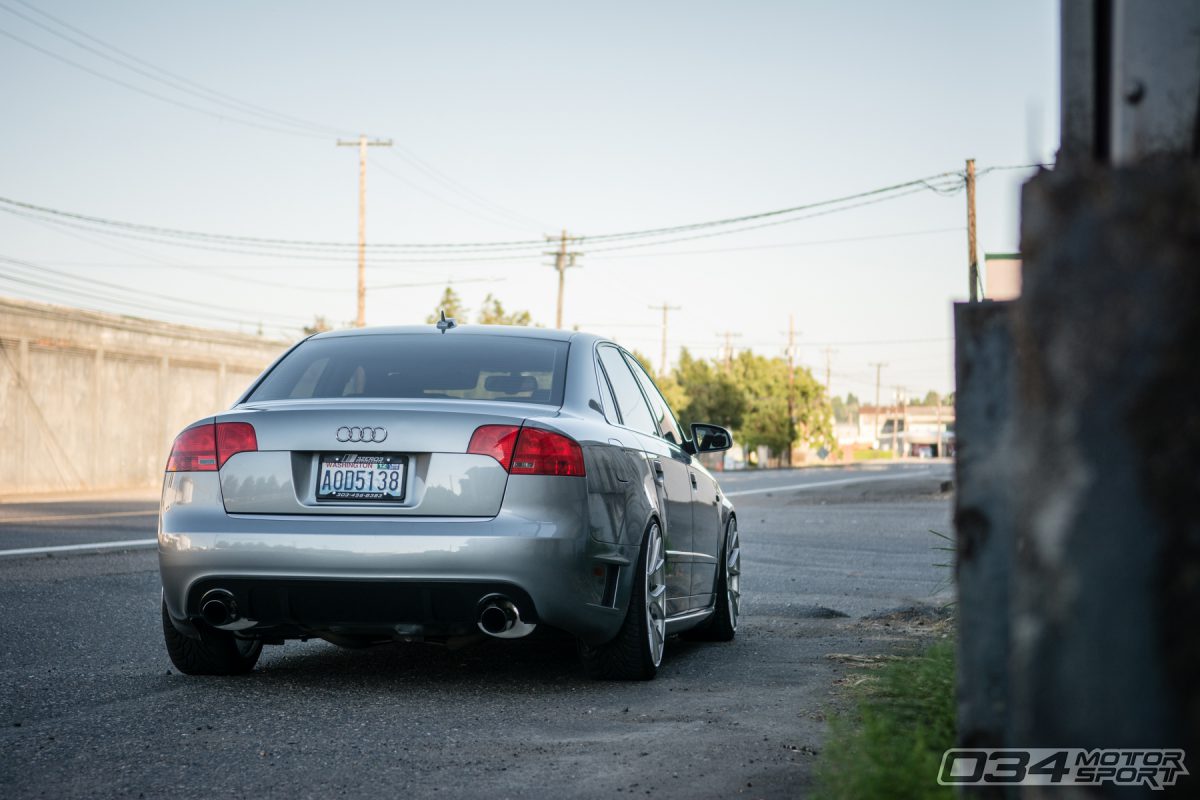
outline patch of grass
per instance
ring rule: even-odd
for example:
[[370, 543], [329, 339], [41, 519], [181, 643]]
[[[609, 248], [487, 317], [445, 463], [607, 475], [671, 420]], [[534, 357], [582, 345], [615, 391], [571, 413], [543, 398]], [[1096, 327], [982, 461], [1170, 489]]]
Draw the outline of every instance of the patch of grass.
[[953, 788], [938, 785], [937, 776], [943, 751], [955, 745], [955, 724], [954, 645], [952, 639], [936, 642], [919, 656], [885, 662], [864, 676], [852, 677], [848, 682], [857, 696], [855, 710], [831, 718], [831, 732], [817, 765], [818, 797], [834, 800], [849, 798], [860, 800], [903, 798], [953, 798]]
[[865, 449], [863, 450], [857, 450], [853, 451], [853, 460], [858, 461], [887, 459], [891, 459], [893, 455], [891, 451], [881, 450], [875, 450]]

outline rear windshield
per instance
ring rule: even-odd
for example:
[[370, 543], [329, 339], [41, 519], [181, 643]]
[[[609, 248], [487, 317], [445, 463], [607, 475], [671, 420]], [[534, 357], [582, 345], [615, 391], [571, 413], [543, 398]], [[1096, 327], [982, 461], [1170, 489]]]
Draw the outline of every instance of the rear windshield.
[[515, 337], [468, 335], [379, 334], [312, 339], [301, 344], [274, 368], [249, 397], [248, 401], [324, 398], [423, 398], [512, 401], [562, 406], [568, 343], [560, 341]]

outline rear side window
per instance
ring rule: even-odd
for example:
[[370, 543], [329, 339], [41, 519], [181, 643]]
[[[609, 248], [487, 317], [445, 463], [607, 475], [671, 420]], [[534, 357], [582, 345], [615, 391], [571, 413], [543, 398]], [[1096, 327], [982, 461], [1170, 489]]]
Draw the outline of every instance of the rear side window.
[[600, 358], [611, 384], [625, 426], [646, 434], [658, 435], [652, 416], [638, 383], [629, 369], [619, 351], [610, 346], [601, 346], [599, 350]]
[[633, 358], [627, 357], [627, 362], [641, 384], [646, 396], [650, 402], [651, 410], [664, 439], [677, 445], [683, 446], [684, 438], [677, 422], [665, 399], [653, 381]]
[[568, 343], [560, 341], [502, 336], [403, 334], [376, 334], [312, 339], [297, 347], [266, 376], [247, 401], [355, 397], [396, 399], [423, 398], [510, 401], [562, 406]]

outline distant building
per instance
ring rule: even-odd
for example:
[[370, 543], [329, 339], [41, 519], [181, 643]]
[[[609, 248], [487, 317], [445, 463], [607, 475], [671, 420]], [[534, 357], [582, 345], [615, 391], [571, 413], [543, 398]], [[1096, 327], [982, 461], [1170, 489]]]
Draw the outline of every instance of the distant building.
[[859, 408], [857, 425], [850, 423], [837, 426], [838, 442], [843, 446], [867, 446], [877, 450], [896, 451], [899, 455], [915, 457], [934, 457], [954, 455], [955, 408], [950, 405], [925, 406], [921, 405], [880, 406], [863, 406]]

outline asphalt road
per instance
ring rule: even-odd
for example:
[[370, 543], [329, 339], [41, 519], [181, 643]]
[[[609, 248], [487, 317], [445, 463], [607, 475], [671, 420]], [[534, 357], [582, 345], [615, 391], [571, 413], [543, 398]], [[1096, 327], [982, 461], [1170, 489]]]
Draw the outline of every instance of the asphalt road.
[[526, 641], [485, 641], [456, 651], [417, 644], [348, 652], [319, 641], [267, 648], [254, 674], [239, 678], [191, 678], [174, 672], [162, 646], [159, 626], [157, 561], [152, 549], [5, 556], [5, 550], [149, 539], [155, 534], [152, 502], [100, 501], [0, 505], [0, 797], [480, 797], [647, 796], [662, 797], [797, 797], [806, 793], [844, 666], [839, 656], [885, 652], [906, 646], [947, 598], [942, 542], [928, 530], [950, 531], [949, 465], [934, 464], [729, 474], [721, 482], [738, 507], [743, 541], [744, 611], [737, 640], [726, 645], [670, 641], [658, 679], [638, 684], [598, 683], [582, 677], [569, 639], [540, 633]]

